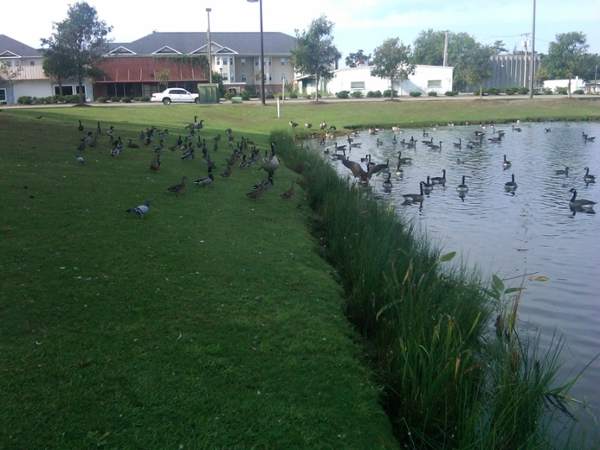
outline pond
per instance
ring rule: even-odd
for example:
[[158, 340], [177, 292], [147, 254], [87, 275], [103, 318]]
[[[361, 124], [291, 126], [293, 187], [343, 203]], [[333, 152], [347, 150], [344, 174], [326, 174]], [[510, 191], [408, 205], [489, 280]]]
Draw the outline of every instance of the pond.
[[[569, 206], [572, 188], [577, 189], [577, 197], [600, 202], [600, 183], [584, 183], [585, 168], [589, 167], [590, 174], [600, 175], [600, 123], [547, 122], [489, 126], [456, 126], [446, 125], [417, 130], [405, 129], [399, 134], [386, 129], [370, 135], [367, 129], [351, 137], [356, 147], [350, 147], [345, 136], [338, 136], [337, 145], [347, 144], [349, 159], [359, 163], [369, 153], [373, 162], [385, 163], [389, 158], [391, 189], [387, 189], [384, 183], [388, 176], [381, 173], [371, 179], [369, 189], [384, 201], [392, 203], [403, 218], [414, 221], [420, 231], [445, 251], [456, 251], [470, 267], [476, 267], [490, 280], [492, 272], [504, 279], [507, 286], [524, 286], [519, 308], [520, 328], [541, 333], [542, 345], [547, 347], [555, 332], [557, 337], [564, 336], [566, 343], [562, 355], [564, 363], [558, 382], [576, 375], [600, 352], [600, 217], [593, 212], [572, 211]], [[600, 358], [592, 362], [569, 393], [577, 400], [587, 398], [592, 406], [600, 407]], [[446, 182], [434, 186], [421, 203], [405, 203], [402, 194], [419, 193], [419, 183], [430, 177], [442, 177], [444, 169]], [[311, 142], [308, 146], [324, 155], [343, 177], [352, 174], [341, 161], [333, 161], [334, 140]], [[411, 158], [410, 163], [401, 165], [402, 173], [395, 174], [399, 151], [403, 158]], [[508, 191], [505, 186], [515, 175], [516, 190]], [[463, 194], [456, 191], [462, 182], [464, 175], [468, 191]], [[414, 148], [401, 143], [412, 138], [418, 142]], [[424, 140], [432, 141], [442, 148], [432, 148], [424, 144]], [[547, 277], [547, 281], [531, 281], [532, 276]], [[594, 141], [583, 139], [584, 133], [598, 138]], [[569, 174], [556, 174], [567, 167]], [[511, 166], [503, 165], [504, 155]]]

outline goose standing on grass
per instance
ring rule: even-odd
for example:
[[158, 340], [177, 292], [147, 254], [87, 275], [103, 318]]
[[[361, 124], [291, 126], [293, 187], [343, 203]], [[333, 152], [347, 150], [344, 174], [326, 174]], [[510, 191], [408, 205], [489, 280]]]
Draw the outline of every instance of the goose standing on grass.
[[595, 176], [589, 174], [589, 168], [587, 167], [585, 167], [585, 171], [586, 171], [585, 175], [583, 177], [583, 181], [586, 183], [595, 183]]
[[462, 183], [458, 185], [456, 189], [459, 194], [464, 194], [468, 192], [468, 187], [466, 184], [465, 180], [467, 176], [462, 176]]
[[591, 211], [596, 203], [596, 202], [590, 200], [584, 199], [576, 199], [577, 195], [577, 192], [575, 188], [569, 190], [573, 195], [569, 202], [570, 209], [577, 209], [587, 211]]
[[555, 174], [558, 175], [567, 175], [568, 177], [569, 172], [569, 168], [568, 166], [564, 168], [566, 169], [560, 169], [555, 171]]
[[81, 120], [79, 120], [79, 124], [78, 129], [80, 132], [84, 130], [84, 128], [82, 124]]
[[502, 163], [502, 166], [505, 170], [511, 167], [511, 162], [506, 159], [507, 158], [505, 154], [504, 156], [504, 159]]
[[517, 184], [515, 181], [515, 176], [516, 175], [512, 174], [511, 179], [511, 181], [505, 183], [505, 190], [510, 191], [515, 191], [517, 188]]
[[259, 170], [262, 169], [268, 172], [274, 172], [279, 166], [279, 161], [275, 153], [275, 142], [271, 142], [271, 155], [268, 157], [267, 161], [263, 162], [263, 163], [259, 169]]
[[136, 207], [133, 207], [126, 210], [127, 213], [135, 213], [139, 216], [143, 218], [144, 214], [148, 212], [149, 211], [149, 207], [150, 199], [146, 199], [144, 203], [143, 204]]
[[444, 168], [442, 171], [442, 177], [432, 177], [431, 180], [432, 184], [438, 184], [445, 185], [446, 181], [446, 171]]
[[420, 182], [420, 193], [418, 194], [404, 194], [402, 195], [406, 203], [419, 203], [423, 202], [424, 197], [423, 190], [423, 182]]

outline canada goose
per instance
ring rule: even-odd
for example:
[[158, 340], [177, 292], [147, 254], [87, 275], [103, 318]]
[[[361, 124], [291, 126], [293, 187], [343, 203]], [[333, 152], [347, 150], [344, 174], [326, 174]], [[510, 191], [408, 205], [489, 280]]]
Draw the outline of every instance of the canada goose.
[[453, 143], [453, 146], [456, 148], [461, 149], [462, 145], [462, 141], [460, 137], [458, 143]]
[[370, 166], [366, 166], [368, 167], [366, 171], [361, 167], [359, 163], [346, 159], [342, 160], [343, 165], [350, 169], [352, 173], [355, 178], [360, 178], [363, 183], [368, 183], [371, 177], [388, 166], [388, 164], [378, 164]]
[[391, 173], [388, 173], [388, 177], [387, 178], [383, 183], [383, 187], [386, 192], [392, 191], [391, 190], [393, 186], [392, 183], [390, 179], [391, 177]]
[[148, 212], [149, 208], [150, 199], [146, 199], [144, 203], [143, 204], [136, 207], [133, 207], [126, 210], [127, 213], [135, 213], [139, 216], [143, 218], [143, 215]]
[[442, 141], [439, 141], [439, 145], [431, 143], [432, 144], [429, 144], [430, 149], [437, 150], [442, 150]]
[[587, 133], [582, 132], [582, 136], [584, 140], [584, 142], [591, 142], [595, 140], [595, 137], [589, 137]]
[[82, 124], [81, 120], [79, 120], [79, 124], [78, 129], [80, 132], [84, 130], [84, 128]]
[[426, 182], [421, 182], [423, 190], [424, 193], [428, 194], [432, 192], [434, 187], [435, 186], [431, 183], [430, 182], [430, 176], [428, 176]]
[[442, 171], [443, 174], [442, 177], [432, 177], [431, 180], [432, 184], [439, 184], [444, 185], [446, 182], [446, 171], [444, 168]]
[[520, 132], [522, 131], [521, 128], [517, 127], [516, 128], [513, 124], [512, 126], [512, 130], [515, 132]]
[[305, 127], [308, 129], [312, 128], [312, 124], [307, 122], [306, 124], [305, 122]]
[[334, 142], [334, 149], [337, 150], [345, 150], [347, 146], [345, 144], [343, 145], [338, 145], [337, 142]]
[[402, 151], [398, 152], [398, 163], [401, 164], [405, 165], [406, 164], [411, 164], [412, 162], [412, 158], [408, 157], [401, 157], [401, 152]]
[[403, 169], [399, 166], [401, 165], [400, 161], [398, 161], [395, 173], [397, 175], [401, 175], [403, 171]]
[[262, 169], [267, 171], [267, 172], [271, 171], [275, 171], [279, 166], [279, 161], [275, 153], [275, 142], [271, 142], [271, 155], [269, 156], [267, 161], [263, 162], [263, 163], [259, 169], [259, 170]]
[[504, 159], [502, 163], [502, 166], [505, 170], [511, 167], [511, 162], [506, 160], [506, 155], [504, 155]]
[[172, 192], [176, 194], [176, 196], [179, 196], [180, 192], [185, 188], [185, 180], [188, 178], [184, 175], [181, 180], [181, 183], [176, 184], [169, 187], [167, 189], [168, 192]]
[[584, 176], [583, 177], [583, 181], [586, 183], [595, 183], [595, 176], [589, 174], [589, 168], [587, 167], [585, 167], [586, 172]]
[[466, 176], [462, 176], [462, 183], [457, 186], [456, 190], [460, 193], [464, 193], [468, 192], [468, 187], [465, 182]]
[[575, 188], [573, 188], [568, 191], [573, 193], [572, 197], [569, 203], [570, 208], [575, 209], [587, 210], [588, 211], [592, 210], [596, 202], [585, 199], [576, 199], [577, 195], [577, 192]]
[[456, 161], [457, 164], [464, 164], [464, 160], [462, 160], [459, 158], [457, 158]]
[[426, 145], [430, 145], [433, 144], [433, 137], [432, 137], [428, 140], [422, 140], [421, 142]]
[[402, 195], [405, 200], [405, 202], [410, 203], [418, 203], [422, 202], [424, 198], [423, 191], [423, 182], [420, 182], [420, 194], [404, 194]]
[[566, 169], [560, 169], [555, 171], [555, 174], [558, 175], [568, 175], [569, 173], [569, 168], [568, 166], [564, 168]]
[[515, 182], [515, 178], [514, 174], [512, 174], [511, 179], [511, 181], [505, 183], [505, 186], [504, 186], [507, 191], [513, 191], [517, 189], [517, 183]]
[[392, 126], [391, 128], [394, 133], [402, 133], [403, 131], [400, 126]]
[[291, 127], [297, 127], [298, 124], [292, 121], [290, 121], [289, 124]]
[[430, 134], [426, 132], [424, 128], [423, 130], [422, 135], [424, 137], [428, 137], [429, 135]]

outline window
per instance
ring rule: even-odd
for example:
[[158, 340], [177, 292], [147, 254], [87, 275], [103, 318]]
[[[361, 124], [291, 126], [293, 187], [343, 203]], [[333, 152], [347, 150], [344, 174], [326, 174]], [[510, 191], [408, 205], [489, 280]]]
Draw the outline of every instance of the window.
[[264, 64], [270, 66], [272, 65], [272, 61], [271, 58], [265, 58]]
[[0, 102], [6, 102], [6, 89], [0, 89]]
[[246, 65], [246, 60], [245, 58], [241, 58], [241, 66], [245, 67]]
[[242, 82], [246, 82], [247, 81], [246, 76], [246, 75], [247, 74], [243, 73], [241, 75], [241, 80]]
[[428, 80], [427, 88], [441, 88], [442, 86], [442, 81], [440, 80]]
[[35, 66], [35, 60], [30, 60], [29, 63], [30, 66]]
[[281, 66], [285, 66], [285, 58], [281, 58]]
[[[83, 84], [82, 89], [84, 95], [86, 94], [85, 85], [84, 86]], [[79, 94], [79, 87], [77, 84], [76, 89], [76, 93]]]
[[287, 73], [283, 72], [281, 74], [281, 80], [285, 80], [286, 78], [286, 74]]
[[[73, 86], [69, 85], [63, 85], [62, 87], [63, 95], [73, 95]], [[60, 95], [60, 87], [57, 85], [55, 85], [54, 88], [55, 95]]]
[[12, 60], [3, 60], [3, 61], [6, 66], [7, 67], [11, 67], [12, 65]]
[[355, 82], [351, 82], [350, 88], [353, 89], [365, 89], [365, 82], [363, 81], [353, 81]]
[[230, 78], [230, 82], [233, 82], [231, 83], [235, 82], [235, 76], [233, 73]]
[[256, 57], [254, 59], [254, 65], [255, 67], [259, 67], [259, 59], [260, 58]]
[[228, 65], [228, 60], [225, 56], [223, 59], [223, 65]]
[[271, 81], [272, 81], [272, 75], [273, 74], [269, 73], [266, 75], [268, 76], [268, 80]]
[[228, 75], [227, 73], [223, 73], [222, 76], [222, 80], [224, 81], [228, 81]]
[[232, 57], [229, 58], [229, 63], [230, 65], [234, 65], [234, 58]]
[[16, 67], [20, 66], [20, 60], [15, 60], [14, 62], [14, 66]]

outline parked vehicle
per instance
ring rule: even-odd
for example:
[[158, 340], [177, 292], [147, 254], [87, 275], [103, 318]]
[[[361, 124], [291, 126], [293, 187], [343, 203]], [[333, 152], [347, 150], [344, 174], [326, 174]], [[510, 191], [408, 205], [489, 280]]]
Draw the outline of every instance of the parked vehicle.
[[170, 88], [160, 93], [153, 93], [150, 102], [161, 102], [166, 105], [168, 105], [173, 102], [174, 103], [184, 103], [182, 102], [193, 103], [191, 102], [199, 103], [198, 93], [191, 93], [184, 89], [180, 88]]

